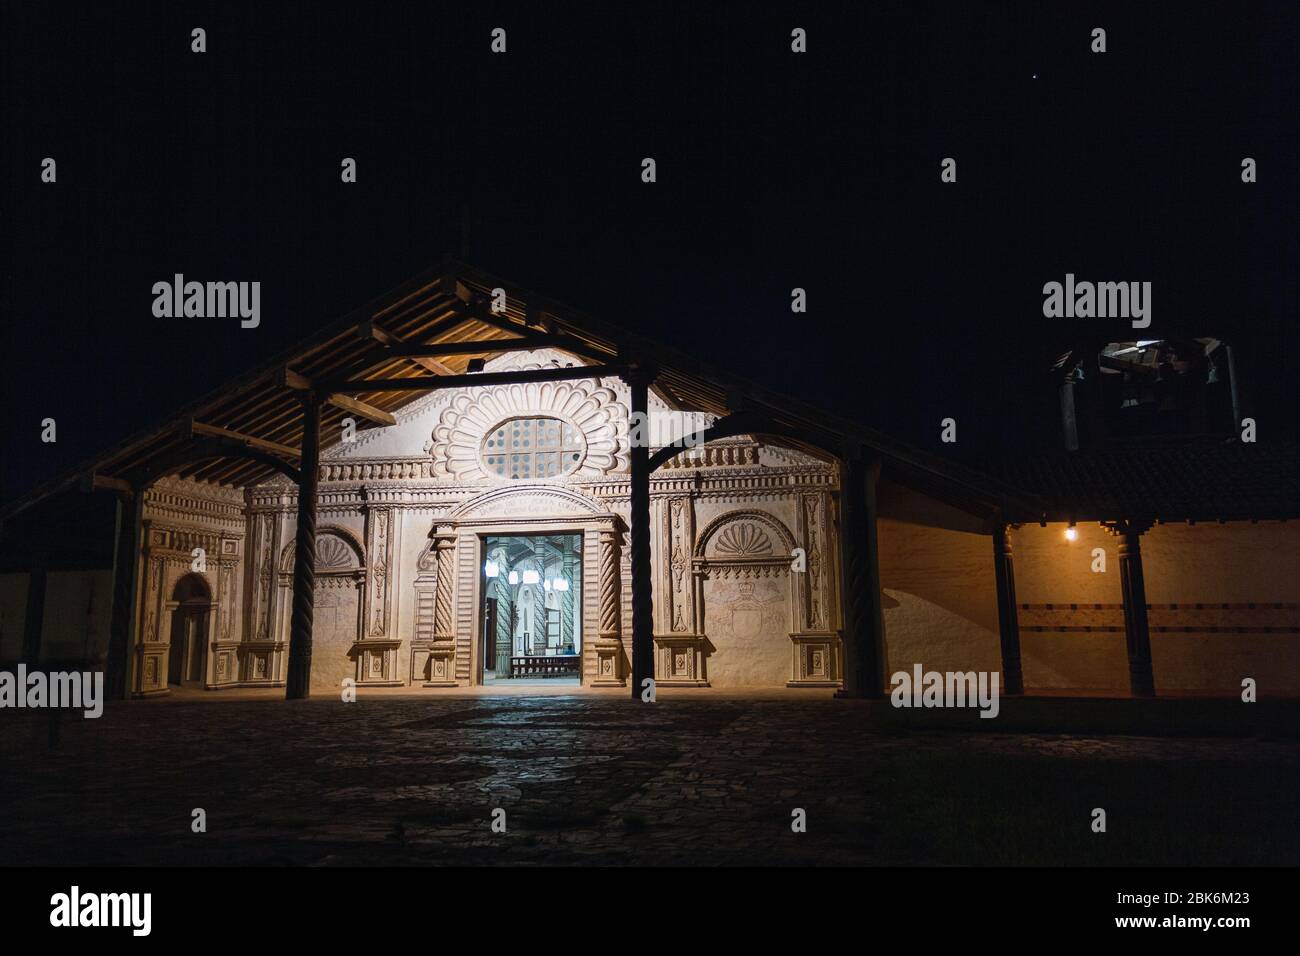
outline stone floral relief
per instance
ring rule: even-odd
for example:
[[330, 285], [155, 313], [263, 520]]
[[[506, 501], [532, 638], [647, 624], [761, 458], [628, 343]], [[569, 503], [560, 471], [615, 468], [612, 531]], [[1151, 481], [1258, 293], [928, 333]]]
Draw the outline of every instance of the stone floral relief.
[[482, 463], [482, 444], [488, 433], [505, 421], [525, 417], [557, 418], [577, 428], [586, 444], [582, 460], [566, 477], [573, 479], [591, 479], [627, 469], [626, 413], [615, 392], [591, 379], [569, 382], [502, 385], [456, 396], [443, 411], [426, 449], [433, 461], [432, 472], [435, 477], [448, 477], [465, 482], [509, 480], [490, 475]]

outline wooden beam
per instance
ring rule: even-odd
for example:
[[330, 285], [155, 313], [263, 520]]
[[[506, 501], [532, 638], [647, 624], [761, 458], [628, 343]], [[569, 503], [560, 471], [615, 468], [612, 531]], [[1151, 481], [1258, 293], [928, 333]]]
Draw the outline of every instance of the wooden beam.
[[278, 370], [275, 377], [276, 383], [280, 387], [304, 391], [313, 389], [313, 384], [311, 380], [286, 366]]
[[494, 314], [484, 300], [476, 299], [471, 305], [468, 318], [511, 333], [528, 336], [535, 336], [545, 334], [529, 328], [526, 325], [514, 322], [503, 315]]
[[392, 354], [406, 357], [429, 356], [473, 355], [497, 352], [528, 350], [555, 345], [549, 336], [530, 336], [512, 339], [482, 340], [449, 343], [407, 343], [395, 344], [389, 348]]
[[[366, 320], [358, 324], [358, 334], [362, 339], [375, 341], [390, 348], [407, 344], [397, 337], [380, 328], [370, 321]], [[426, 369], [440, 375], [450, 376], [457, 374], [454, 370], [430, 356], [408, 356], [401, 356]]]
[[392, 426], [396, 424], [395, 416], [384, 410], [351, 397], [342, 395], [330, 395], [327, 399], [328, 403], [353, 413], [372, 422], [385, 426]]
[[515, 339], [486, 340], [440, 343], [402, 343], [392, 345], [389, 349], [390, 354], [407, 358], [420, 357], [461, 355], [474, 355], [490, 353], [533, 349], [541, 346], [534, 344], [532, 338], [519, 338]]
[[199, 422], [189, 419], [187, 423], [187, 429], [190, 434], [206, 435], [216, 437], [229, 438], [258, 449], [293, 458], [300, 458], [300, 451], [292, 447], [264, 439], [259, 438], [221, 427]]
[[82, 491], [107, 490], [128, 494], [134, 493], [134, 486], [129, 482], [123, 479], [91, 473], [83, 478], [82, 485]]
[[443, 276], [442, 289], [443, 293], [449, 295], [454, 295], [466, 303], [472, 302], [473, 294], [469, 287], [458, 278], [454, 272], [449, 272]]
[[435, 390], [507, 384], [520, 384], [618, 376], [626, 369], [620, 365], [595, 365], [484, 373], [448, 376], [428, 376], [399, 379], [352, 380], [322, 383], [320, 389], [327, 393], [411, 391]]
[[504, 316], [492, 313], [486, 301], [477, 297], [470, 305], [468, 318], [539, 343], [538, 347], [556, 347], [599, 361], [607, 361], [610, 357], [609, 352], [597, 349], [579, 338], [559, 331], [553, 319], [547, 331], [541, 332], [516, 323]]

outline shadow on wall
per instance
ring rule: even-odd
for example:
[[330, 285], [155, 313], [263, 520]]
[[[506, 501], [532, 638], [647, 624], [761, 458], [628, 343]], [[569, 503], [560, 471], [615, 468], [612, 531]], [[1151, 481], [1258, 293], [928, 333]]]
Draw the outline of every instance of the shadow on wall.
[[915, 594], [886, 588], [883, 593], [886, 653], [889, 675], [901, 670], [910, 672], [914, 664], [922, 664], [926, 670], [953, 671], [1001, 671], [1000, 647], [997, 633], [942, 605]]

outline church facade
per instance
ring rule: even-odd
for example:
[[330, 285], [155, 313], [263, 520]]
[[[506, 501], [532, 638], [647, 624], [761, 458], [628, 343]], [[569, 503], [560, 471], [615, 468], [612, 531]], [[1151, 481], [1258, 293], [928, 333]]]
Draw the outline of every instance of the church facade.
[[[504, 583], [512, 606], [528, 602], [540, 619], [537, 628], [517, 626], [508, 655], [529, 669], [546, 665], [544, 658], [577, 658], [565, 671], [586, 686], [620, 686], [628, 681], [631, 633], [627, 387], [618, 380], [590, 380], [434, 393], [399, 410], [395, 426], [358, 433], [321, 456], [311, 681], [313, 693], [337, 692], [345, 678], [362, 685], [437, 687], [478, 685], [497, 673], [494, 644], [483, 636], [491, 601]], [[654, 474], [651, 483], [656, 682], [728, 687], [838, 685], [840, 658], [833, 517], [837, 480], [834, 465], [744, 436], [686, 449]], [[209, 688], [277, 685], [286, 681], [298, 488], [280, 476], [242, 490], [167, 478], [148, 492], [144, 508], [137, 694], [163, 693], [177, 680]], [[579, 537], [563, 592], [543, 581], [514, 586], [490, 541], [564, 536]], [[544, 351], [514, 354], [486, 365], [487, 371], [560, 367], [564, 357]], [[569, 618], [577, 640], [544, 642], [546, 605]], [[199, 593], [198, 640], [176, 624], [190, 593]], [[673, 413], [653, 398], [650, 418], [673, 425]], [[197, 546], [209, 556], [203, 573], [192, 570]]]

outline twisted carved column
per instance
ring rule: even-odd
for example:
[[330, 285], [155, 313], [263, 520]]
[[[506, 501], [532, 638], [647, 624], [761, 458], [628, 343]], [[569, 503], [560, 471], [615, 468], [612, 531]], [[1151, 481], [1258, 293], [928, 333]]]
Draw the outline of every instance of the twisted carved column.
[[618, 526], [600, 529], [597, 558], [598, 587], [598, 632], [595, 644], [597, 673], [592, 686], [622, 686], [624, 681], [620, 673], [620, 662], [622, 654], [621, 629], [621, 592]]
[[293, 575], [293, 595], [289, 655], [286, 684], [286, 699], [306, 699], [310, 694], [310, 682], [314, 605], [315, 577], [317, 492], [319, 475], [320, 399], [313, 391], [303, 394], [303, 427], [297, 509], [297, 523]]
[[434, 642], [455, 642], [453, 603], [454, 564], [456, 541], [455, 534], [435, 534], [434, 547], [436, 558]]
[[602, 529], [599, 534], [600, 627], [599, 638], [619, 640], [621, 634], [621, 619], [619, 601], [621, 588], [617, 542], [618, 532], [614, 529]]

